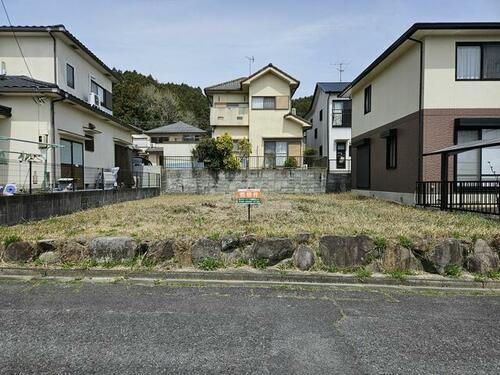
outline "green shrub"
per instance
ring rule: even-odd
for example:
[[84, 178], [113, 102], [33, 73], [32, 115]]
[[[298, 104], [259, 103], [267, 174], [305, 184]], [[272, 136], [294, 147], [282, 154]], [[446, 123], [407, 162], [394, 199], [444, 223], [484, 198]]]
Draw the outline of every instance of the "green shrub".
[[387, 248], [388, 242], [386, 238], [382, 237], [376, 237], [374, 240], [376, 250], [379, 252], [383, 252]]
[[269, 263], [269, 262], [267, 259], [263, 258], [255, 258], [257, 259], [252, 259], [251, 263], [254, 268], [261, 269], [266, 269]]
[[412, 240], [405, 236], [399, 236], [399, 244], [403, 247], [408, 248], [406, 249], [411, 249], [413, 245], [413, 244]]
[[405, 281], [407, 278], [407, 276], [414, 275], [414, 272], [410, 270], [393, 270], [395, 271], [391, 271], [385, 272], [385, 273], [392, 278], [401, 281]]
[[237, 259], [234, 265], [234, 266], [238, 268], [238, 267], [242, 267], [248, 265], [249, 263], [250, 262], [246, 259], [238, 258], [240, 259]]
[[461, 276], [462, 272], [462, 268], [458, 265], [449, 265], [445, 267], [445, 275], [456, 278]]
[[7, 247], [12, 243], [19, 242], [23, 240], [19, 237], [20, 236], [13, 234], [15, 235], [11, 235], [5, 238], [3, 242], [5, 247]]
[[479, 282], [484, 283], [488, 281], [488, 280], [487, 276], [486, 276], [482, 274], [474, 274], [474, 280], [475, 282]]
[[284, 163], [284, 168], [296, 168], [298, 167], [298, 163], [296, 158], [294, 157], [287, 157], [287, 158]]
[[199, 268], [205, 271], [212, 271], [221, 268], [225, 267], [224, 266], [223, 262], [215, 258], [211, 257], [204, 257], [198, 264], [198, 268]]
[[359, 267], [354, 273], [357, 278], [361, 280], [363, 280], [371, 277], [372, 276], [372, 272], [368, 269], [364, 267]]
[[318, 153], [316, 149], [314, 148], [306, 148], [304, 152], [304, 156], [316, 156]]
[[496, 280], [500, 279], [500, 269], [499, 269], [495, 271], [490, 271], [486, 272], [486, 276], [490, 279]]
[[334, 265], [328, 265], [330, 266], [325, 266], [325, 271], [331, 273], [335, 273], [339, 271], [337, 267]]

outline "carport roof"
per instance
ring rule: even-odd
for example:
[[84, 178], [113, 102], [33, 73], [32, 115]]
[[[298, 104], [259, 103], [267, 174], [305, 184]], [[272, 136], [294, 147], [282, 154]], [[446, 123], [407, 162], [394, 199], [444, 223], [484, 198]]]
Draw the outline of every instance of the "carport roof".
[[451, 146], [423, 154], [425, 156], [441, 154], [446, 154], [451, 155], [460, 153], [476, 149], [479, 149], [489, 147], [500, 146], [500, 138], [496, 138], [492, 139], [489, 139], [469, 142], [461, 144]]

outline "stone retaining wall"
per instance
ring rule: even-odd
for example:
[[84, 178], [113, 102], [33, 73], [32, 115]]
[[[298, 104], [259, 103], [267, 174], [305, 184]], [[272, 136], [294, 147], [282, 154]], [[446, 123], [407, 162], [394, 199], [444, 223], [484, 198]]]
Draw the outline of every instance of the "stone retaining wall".
[[233, 172], [213, 171], [201, 169], [171, 170], [165, 169], [162, 172], [162, 193], [194, 193], [198, 194], [215, 193], [232, 193], [241, 188], [258, 188], [265, 192], [296, 193], [324, 193], [326, 190], [327, 173], [325, 169], [304, 170], [298, 169], [254, 170], [245, 170]]
[[0, 196], [0, 225], [13, 225], [27, 221], [44, 219], [53, 216], [62, 215], [85, 209], [99, 207], [108, 204], [157, 196], [161, 193], [159, 188], [140, 188], [142, 189], [99, 190], [93, 190], [26, 195], [4, 196]]
[[260, 237], [252, 235], [230, 236], [220, 238], [180, 239], [168, 238], [160, 240], [139, 240], [129, 237], [113, 237], [81, 238], [62, 240], [42, 240], [34, 242], [19, 241], [0, 245], [0, 259], [6, 262], [26, 262], [35, 261], [39, 264], [57, 264], [87, 262], [96, 266], [101, 262], [122, 262], [126, 260], [132, 260], [140, 263], [127, 263], [150, 267], [157, 265], [165, 265], [169, 267], [193, 266], [208, 270], [226, 267], [252, 266], [256, 268], [277, 267], [281, 269], [292, 269], [334, 272], [356, 272], [362, 270], [365, 275], [374, 272], [393, 272], [405, 274], [426, 272], [458, 277], [462, 269], [477, 274], [497, 278], [500, 272], [500, 236], [489, 242], [480, 239], [470, 242], [454, 238], [405, 240], [398, 243], [390, 243], [365, 236], [342, 236], [328, 235], [315, 239], [309, 234], [305, 233], [292, 238]]

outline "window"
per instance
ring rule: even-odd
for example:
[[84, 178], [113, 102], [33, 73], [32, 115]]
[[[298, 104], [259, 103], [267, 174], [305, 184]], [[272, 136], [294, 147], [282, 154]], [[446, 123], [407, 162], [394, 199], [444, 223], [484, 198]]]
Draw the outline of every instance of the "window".
[[268, 110], [272, 110], [276, 108], [276, 98], [274, 97], [263, 97], [255, 96], [253, 97], [252, 98], [252, 109]]
[[342, 101], [333, 101], [332, 104], [333, 107], [332, 112], [332, 126], [342, 126], [343, 122], [342, 120], [343, 114], [343, 110], [344, 102]]
[[100, 99], [100, 105], [110, 110], [112, 110], [112, 93], [108, 91], [98, 84], [93, 80], [91, 80], [91, 92], [92, 92], [98, 95]]
[[458, 43], [456, 51], [456, 80], [500, 80], [500, 43]]
[[319, 156], [322, 157], [323, 155], [323, 149], [321, 144], [319, 147]]
[[371, 107], [372, 97], [371, 99], [372, 90], [371, 85], [367, 87], [366, 87], [364, 91], [364, 114], [371, 112]]
[[94, 139], [94, 137], [90, 135], [86, 135], [85, 138], [84, 147], [85, 145], [85, 151], [94, 152], [95, 148]]
[[67, 86], [73, 88], [74, 90], [75, 86], [74, 67], [67, 63], [66, 66], [66, 70]]
[[319, 115], [319, 120], [320, 122], [323, 121], [323, 110], [320, 110]]
[[397, 166], [397, 135], [395, 131], [390, 131], [389, 135], [386, 138], [386, 169], [395, 169]]
[[347, 142], [345, 141], [337, 141], [336, 144], [336, 169], [346, 169], [346, 148]]
[[314, 129], [314, 138], [317, 139], [318, 133], [318, 129], [316, 129], [318, 128]]

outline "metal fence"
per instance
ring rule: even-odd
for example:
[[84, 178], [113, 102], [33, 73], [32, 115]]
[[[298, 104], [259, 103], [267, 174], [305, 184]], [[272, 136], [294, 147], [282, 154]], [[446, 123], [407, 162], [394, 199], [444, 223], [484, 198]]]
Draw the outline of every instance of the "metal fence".
[[36, 161], [8, 161], [2, 160], [0, 164], [0, 195], [21, 194], [32, 194], [42, 192], [76, 191], [85, 190], [109, 190], [121, 188], [137, 188], [160, 187], [160, 174], [136, 170], [127, 170], [120, 168], [100, 168], [63, 164], [52, 164]]
[[427, 182], [417, 182], [416, 197], [416, 202], [417, 206], [438, 208], [442, 210], [452, 210], [471, 212], [493, 215], [500, 215], [500, 181], [451, 181], [447, 182], [433, 181]]
[[[264, 156], [254, 156], [239, 158], [240, 166], [239, 164], [240, 169], [277, 169], [310, 168], [328, 168], [328, 158], [320, 158], [313, 156], [288, 156], [266, 155]], [[163, 156], [163, 167], [167, 169], [200, 169], [207, 168], [208, 163], [198, 161], [191, 156]]]

